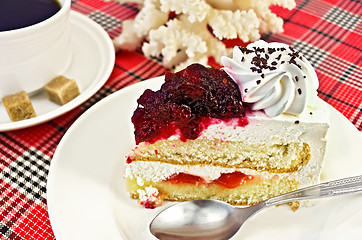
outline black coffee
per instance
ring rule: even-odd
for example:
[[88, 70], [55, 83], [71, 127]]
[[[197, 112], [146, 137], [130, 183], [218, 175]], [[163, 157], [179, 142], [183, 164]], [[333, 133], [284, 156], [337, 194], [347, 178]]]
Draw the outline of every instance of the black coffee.
[[61, 6], [57, 0], [0, 0], [0, 31], [12, 30], [29, 26], [40, 22], [50, 17], [60, 10]]

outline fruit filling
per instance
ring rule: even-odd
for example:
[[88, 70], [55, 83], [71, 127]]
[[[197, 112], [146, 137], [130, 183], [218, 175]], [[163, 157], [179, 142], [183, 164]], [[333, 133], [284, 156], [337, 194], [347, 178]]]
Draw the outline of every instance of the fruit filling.
[[207, 186], [213, 184], [217, 184], [223, 186], [223, 187], [232, 189], [244, 184], [254, 179], [253, 175], [249, 175], [236, 171], [235, 172], [229, 173], [222, 173], [219, 178], [216, 179], [210, 182], [209, 182], [202, 178], [202, 177], [189, 174], [180, 172], [172, 175], [168, 177], [168, 178], [163, 181], [168, 182], [169, 182], [173, 184], [190, 184], [198, 186], [201, 185], [205, 185]]

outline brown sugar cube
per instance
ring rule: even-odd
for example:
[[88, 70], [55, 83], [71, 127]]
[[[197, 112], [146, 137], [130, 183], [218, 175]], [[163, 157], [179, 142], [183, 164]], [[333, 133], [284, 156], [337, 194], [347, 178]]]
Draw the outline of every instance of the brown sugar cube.
[[12, 121], [18, 121], [31, 118], [36, 116], [33, 106], [29, 97], [25, 91], [22, 91], [17, 93], [3, 97], [2, 100], [4, 106], [9, 116]]
[[63, 105], [67, 103], [76, 97], [80, 94], [79, 89], [77, 85], [75, 80], [66, 78], [67, 77], [62, 76], [58, 76], [45, 85], [45, 90], [47, 93], [50, 100], [58, 104]]

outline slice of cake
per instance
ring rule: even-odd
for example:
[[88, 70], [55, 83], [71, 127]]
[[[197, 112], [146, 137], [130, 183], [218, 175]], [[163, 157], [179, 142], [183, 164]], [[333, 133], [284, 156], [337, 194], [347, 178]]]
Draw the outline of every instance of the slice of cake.
[[138, 106], [133, 115], [132, 119], [135, 129], [136, 146], [128, 157], [126, 163], [126, 186], [130, 196], [137, 199], [141, 196], [148, 207], [153, 207], [152, 202], [144, 200], [146, 188], [158, 189], [159, 198], [174, 201], [180, 201], [209, 198], [223, 201], [236, 205], [250, 205], [274, 196], [319, 182], [326, 145], [325, 137], [328, 129], [328, 110], [317, 96], [318, 80], [313, 68], [301, 54], [285, 44], [258, 41], [245, 48], [235, 46], [233, 59], [222, 57], [224, 68], [220, 70], [194, 64], [177, 73], [166, 73], [165, 82], [157, 92], [146, 90], [138, 100]]

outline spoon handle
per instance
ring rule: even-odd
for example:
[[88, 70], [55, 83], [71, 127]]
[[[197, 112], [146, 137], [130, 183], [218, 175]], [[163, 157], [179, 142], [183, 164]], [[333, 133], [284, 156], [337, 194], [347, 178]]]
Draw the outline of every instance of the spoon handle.
[[315, 199], [325, 197], [330, 197], [345, 194], [349, 194], [353, 193], [362, 192], [362, 175], [358, 176], [350, 177], [332, 181], [319, 184], [304, 188], [288, 193], [274, 197], [264, 201], [265, 206], [272, 206], [289, 202], [303, 200]]

